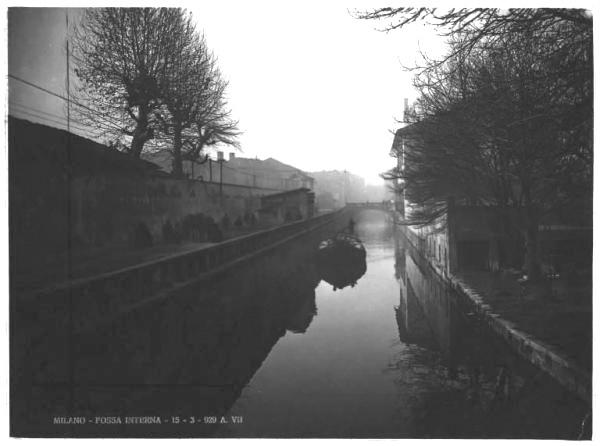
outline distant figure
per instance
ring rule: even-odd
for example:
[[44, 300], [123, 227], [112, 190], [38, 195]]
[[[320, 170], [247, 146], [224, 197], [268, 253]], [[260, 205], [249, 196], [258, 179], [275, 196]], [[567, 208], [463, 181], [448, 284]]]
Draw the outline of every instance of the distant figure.
[[355, 222], [354, 221], [352, 218], [350, 218], [348, 226], [349, 233], [352, 234], [354, 233]]

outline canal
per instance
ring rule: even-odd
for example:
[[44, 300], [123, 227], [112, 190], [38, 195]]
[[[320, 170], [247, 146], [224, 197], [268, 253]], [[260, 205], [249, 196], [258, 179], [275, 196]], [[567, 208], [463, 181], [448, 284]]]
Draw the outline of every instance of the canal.
[[[71, 338], [74, 353], [66, 374], [59, 371], [63, 365], [47, 366], [45, 372], [28, 372], [22, 384], [28, 392], [12, 410], [13, 419], [21, 417], [22, 429], [35, 436], [108, 436], [422, 438], [577, 438], [587, 407], [540, 372], [512, 355], [501, 342], [490, 337], [474, 315], [467, 314], [408, 244], [386, 214], [371, 210], [357, 214], [355, 231], [367, 249], [367, 270], [354, 284], [338, 289], [322, 280], [314, 258], [319, 241], [333, 234], [329, 230], [309, 236], [217, 277], [186, 294], [156, 301], [107, 325]], [[59, 415], [84, 419], [84, 425], [58, 424], [49, 420]], [[126, 417], [148, 417], [145, 423], [126, 423]]]
[[388, 220], [376, 211], [365, 211], [358, 219], [356, 231], [367, 248], [367, 272], [355, 286], [336, 291], [325, 281], [320, 281], [315, 290], [315, 316], [307, 330], [299, 334], [289, 331], [277, 343], [230, 410], [229, 415], [244, 415], [244, 424], [222, 426], [216, 434], [226, 436], [418, 438], [439, 437], [509, 437], [575, 438], [579, 433], [579, 423], [585, 414], [584, 405], [569, 395], [547, 378], [521, 362], [493, 340], [488, 339], [476, 320], [467, 320], [451, 296], [427, 269]]

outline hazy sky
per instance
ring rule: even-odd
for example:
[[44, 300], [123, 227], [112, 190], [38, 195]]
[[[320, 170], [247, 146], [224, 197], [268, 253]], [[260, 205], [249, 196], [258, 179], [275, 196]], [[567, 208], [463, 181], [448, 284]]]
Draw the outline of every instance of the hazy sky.
[[[357, 20], [349, 14], [355, 6], [342, 1], [297, 2], [254, 1], [248, 2], [212, 1], [199, 3], [191, 9], [200, 29], [204, 30], [208, 44], [217, 54], [221, 68], [230, 81], [229, 90], [230, 105], [243, 130], [242, 145], [245, 156], [274, 157], [308, 171], [327, 169], [345, 169], [363, 176], [370, 182], [379, 182], [378, 174], [394, 164], [388, 155], [393, 136], [388, 130], [397, 128], [394, 117], [402, 117], [403, 97], [415, 98], [411, 86], [411, 76], [403, 71], [400, 62], [407, 64], [414, 62], [420, 40], [422, 47], [432, 47], [433, 32], [420, 26], [387, 34], [374, 30], [383, 23]], [[355, 7], [364, 11], [367, 3]], [[444, 42], [436, 38], [438, 49]]]
[[[353, 5], [338, 1], [318, 2], [208, 1], [187, 5], [192, 12], [200, 30], [204, 31], [208, 44], [218, 57], [221, 69], [230, 82], [228, 93], [230, 106], [244, 133], [241, 139], [243, 156], [273, 157], [308, 171], [327, 169], [345, 169], [365, 177], [368, 182], [379, 182], [378, 174], [393, 165], [388, 155], [392, 140], [389, 130], [397, 127], [393, 117], [401, 117], [404, 97], [414, 98], [409, 74], [402, 71], [401, 63], [412, 64], [420, 44], [424, 49], [436, 47], [431, 43], [432, 31], [420, 26], [387, 34], [374, 30], [383, 23], [357, 20], [348, 11], [367, 8], [366, 3]], [[59, 8], [12, 10], [9, 16], [9, 73], [64, 95], [65, 75], [65, 10]], [[9, 79], [11, 113], [57, 126], [65, 107], [60, 100], [15, 80]], [[77, 14], [72, 10], [70, 15], [72, 22]]]
[[[410, 66], [418, 59], [419, 48], [429, 55], [440, 55], [444, 50], [444, 40], [436, 36], [433, 29], [422, 24], [414, 24], [407, 28], [387, 33], [376, 31], [386, 23], [354, 19], [349, 11], [371, 9], [371, 2], [352, 3], [335, 0], [319, 1], [211, 0], [191, 3], [175, 3], [169, 6], [184, 6], [191, 10], [200, 30], [204, 31], [208, 45], [217, 55], [221, 69], [229, 81], [229, 103], [244, 132], [241, 141], [244, 156], [264, 158], [273, 157], [307, 171], [330, 169], [346, 170], [361, 175], [369, 182], [379, 182], [378, 174], [394, 165], [388, 154], [394, 136], [388, 131], [399, 128], [393, 117], [402, 118], [403, 98], [415, 99], [410, 75], [402, 69], [402, 64]], [[9, 72], [53, 91], [65, 93], [65, 8], [14, 9], [8, 19], [9, 53]], [[11, 113], [36, 121], [58, 126], [65, 111], [62, 101], [9, 78]], [[521, 6], [566, 6], [555, 2], [534, 3]], [[74, 21], [78, 11], [69, 9], [70, 20]], [[574, 7], [591, 6], [587, 3], [568, 5]]]
[[[378, 174], [393, 165], [388, 155], [392, 140], [389, 130], [397, 128], [394, 117], [402, 117], [403, 97], [416, 98], [411, 86], [411, 75], [402, 70], [401, 64], [412, 65], [420, 48], [430, 55], [443, 52], [443, 40], [436, 37], [432, 28], [417, 24], [405, 29], [384, 33], [376, 31], [385, 23], [357, 20], [348, 11], [370, 9], [372, 2], [315, 1], [212, 0], [190, 3], [173, 3], [168, 6], [184, 6], [192, 10], [200, 31], [204, 30], [208, 44], [218, 56], [222, 70], [230, 82], [228, 94], [233, 113], [244, 133], [241, 140], [244, 156], [273, 157], [308, 171], [326, 169], [345, 169], [363, 176], [370, 182], [378, 182]], [[64, 91], [65, 8], [21, 9], [8, 17], [9, 72], [56, 92]], [[64, 115], [64, 107], [59, 100], [9, 78], [11, 113], [56, 126], [57, 115]], [[548, 6], [591, 7], [590, 2], [563, 3], [545, 1], [509, 6]], [[72, 8], [69, 15], [77, 16]]]

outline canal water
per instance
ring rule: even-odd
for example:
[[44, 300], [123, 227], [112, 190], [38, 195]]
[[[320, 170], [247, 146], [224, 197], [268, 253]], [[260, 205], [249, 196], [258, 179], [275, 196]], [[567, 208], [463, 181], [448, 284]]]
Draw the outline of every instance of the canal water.
[[[512, 355], [501, 342], [490, 337], [474, 315], [467, 314], [413, 250], [386, 215], [375, 210], [357, 214], [355, 231], [364, 243], [367, 253], [367, 270], [354, 284], [338, 289], [321, 279], [315, 255], [320, 240], [332, 235], [331, 231], [302, 239], [217, 277], [186, 294], [158, 301], [92, 332], [77, 334], [70, 374], [68, 382], [49, 379], [48, 373], [33, 377], [26, 395], [11, 414], [23, 418], [24, 429], [36, 435], [67, 436], [108, 436], [420, 438], [578, 438], [587, 407], [543, 374]], [[85, 425], [57, 425], [49, 421], [54, 416], [82, 416]], [[126, 424], [127, 416], [148, 417], [148, 424]]]
[[359, 217], [356, 232], [367, 248], [367, 271], [355, 286], [338, 290], [322, 280], [315, 289], [315, 317], [304, 333], [287, 332], [277, 343], [229, 411], [230, 415], [244, 416], [244, 423], [222, 425], [216, 433], [220, 436], [423, 438], [489, 437], [494, 438], [534, 437], [543, 438], [576, 438], [579, 433], [579, 424], [585, 413], [585, 407], [544, 376], [521, 362], [486, 336], [477, 320], [468, 320], [443, 286], [409, 247], [390, 221], [376, 211], [365, 212]]

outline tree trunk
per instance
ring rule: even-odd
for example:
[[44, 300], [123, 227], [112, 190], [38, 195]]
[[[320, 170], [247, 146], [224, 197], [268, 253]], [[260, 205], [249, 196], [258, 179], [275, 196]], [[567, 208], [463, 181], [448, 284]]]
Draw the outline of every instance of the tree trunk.
[[539, 249], [539, 222], [537, 217], [537, 213], [533, 206], [530, 204], [525, 207], [525, 250], [524, 269], [527, 273], [530, 281], [535, 282], [539, 281], [542, 278]]
[[138, 116], [137, 125], [134, 131], [132, 140], [130, 154], [135, 158], [139, 159], [143, 150], [144, 145], [151, 137], [152, 133], [148, 123], [148, 113], [145, 107], [140, 107]]
[[179, 177], [183, 176], [182, 153], [181, 154], [182, 144], [182, 127], [177, 121], [174, 126], [173, 150], [172, 169], [172, 175]]

